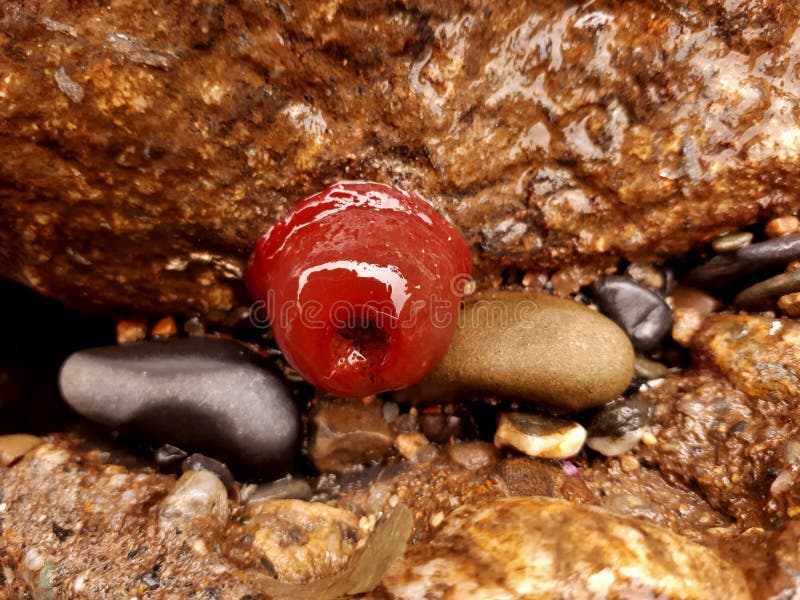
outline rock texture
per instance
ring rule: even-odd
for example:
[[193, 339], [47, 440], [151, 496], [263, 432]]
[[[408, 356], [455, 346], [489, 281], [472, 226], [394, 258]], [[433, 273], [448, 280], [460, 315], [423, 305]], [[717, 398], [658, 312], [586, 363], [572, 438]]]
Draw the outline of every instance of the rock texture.
[[679, 252], [726, 229], [797, 206], [799, 87], [795, 66], [800, 44], [798, 7], [778, 0], [741, 3], [642, 0], [573, 4], [546, 1], [503, 4], [456, 1], [407, 0], [399, 3], [198, 1], [187, 7], [157, 0], [144, 10], [132, 0], [118, 0], [110, 4], [11, 2], [0, 10], [0, 203], [0, 272], [78, 307], [112, 311], [200, 312], [217, 319], [241, 317], [248, 302], [238, 278], [256, 236], [296, 201], [336, 180], [362, 178], [391, 182], [424, 194], [457, 223], [485, 265], [509, 264], [547, 271], [568, 268], [579, 279], [591, 279], [598, 269], [622, 257], [643, 260]]
[[710, 551], [662, 528], [614, 515], [607, 511], [544, 498], [507, 498], [460, 508], [452, 513], [431, 543], [413, 549], [391, 567], [382, 581], [390, 597], [405, 600], [477, 600], [485, 598], [501, 598], [509, 600], [543, 600], [553, 598], [630, 598], [701, 599], [719, 597], [744, 600], [751, 598], [742, 573]]

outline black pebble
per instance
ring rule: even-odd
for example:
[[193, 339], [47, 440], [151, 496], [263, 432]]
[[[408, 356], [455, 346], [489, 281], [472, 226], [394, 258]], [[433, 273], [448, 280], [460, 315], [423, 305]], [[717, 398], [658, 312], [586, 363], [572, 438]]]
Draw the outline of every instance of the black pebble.
[[73, 409], [92, 420], [154, 444], [169, 444], [216, 458], [235, 468], [260, 477], [283, 475], [292, 468], [297, 451], [300, 432], [299, 418], [291, 393], [284, 381], [267, 367], [259, 356], [234, 341], [210, 338], [188, 338], [144, 342], [83, 350], [71, 355], [61, 367], [59, 383], [63, 397]]
[[630, 398], [621, 398], [613, 401], [602, 407], [592, 420], [587, 429], [589, 437], [618, 437], [629, 431], [633, 431], [648, 424], [652, 413], [652, 405], [641, 398], [634, 397]]
[[168, 474], [178, 474], [181, 470], [181, 464], [188, 455], [185, 451], [171, 444], [164, 444], [155, 451], [154, 458], [160, 472]]
[[617, 323], [626, 333], [637, 351], [644, 352], [656, 349], [669, 332], [672, 324], [672, 311], [658, 294], [646, 287], [626, 277], [620, 276], [607, 276], [599, 279], [593, 284], [591, 290], [600, 311]]
[[725, 288], [757, 274], [762, 278], [771, 275], [780, 270], [791, 261], [800, 259], [800, 232], [775, 238], [763, 242], [747, 245], [733, 253], [719, 255], [692, 270], [689, 275], [689, 282], [695, 285], [709, 289], [718, 289]]

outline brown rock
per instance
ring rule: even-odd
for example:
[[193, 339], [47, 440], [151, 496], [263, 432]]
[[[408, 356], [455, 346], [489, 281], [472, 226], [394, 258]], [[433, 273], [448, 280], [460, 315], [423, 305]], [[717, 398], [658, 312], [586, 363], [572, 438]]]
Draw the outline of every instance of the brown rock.
[[394, 437], [382, 413], [381, 405], [378, 401], [368, 405], [359, 402], [335, 401], [321, 400], [312, 412], [311, 420], [312, 434], [309, 445], [309, 455], [315, 467], [322, 472], [332, 471], [336, 472], [359, 466], [367, 462], [383, 458], [392, 448]]
[[289, 5], [200, 1], [188, 7], [157, 0], [144, 12], [136, 1], [121, 0], [112, 11], [95, 4], [11, 2], [0, 18], [0, 40], [4, 48], [0, 139], [3, 209], [0, 213], [0, 273], [77, 306], [112, 311], [130, 307], [162, 314], [196, 312], [215, 318], [240, 318], [249, 303], [239, 277], [254, 240], [295, 202], [335, 180], [361, 178], [391, 181], [421, 193], [450, 215], [481, 254], [482, 267], [500, 262], [547, 272], [577, 265], [596, 271], [623, 258], [642, 262], [681, 252], [719, 232], [794, 208], [797, 169], [795, 104], [798, 100], [792, 69], [763, 71], [763, 63], [782, 64], [800, 53], [797, 6], [776, 0], [735, 3], [682, 1], [664, 2], [655, 14], [649, 2], [608, 3], [601, 8], [550, 3], [493, 5], [490, 11], [464, 2], [406, 2], [363, 9], [358, 3], [297, 0]]
[[698, 366], [707, 366], [717, 369], [737, 388], [753, 398], [794, 403], [800, 395], [800, 323], [791, 319], [778, 319], [749, 315], [722, 314], [708, 319], [703, 330], [694, 340], [693, 354]]
[[638, 394], [655, 406], [651, 427], [657, 439], [656, 446], [640, 446], [640, 454], [651, 464], [656, 464], [666, 477], [700, 492], [713, 508], [734, 518], [744, 527], [768, 525], [782, 516], [786, 507], [771, 500], [769, 491], [776, 474], [790, 465], [783, 451], [786, 443], [794, 437], [800, 426], [800, 420], [791, 404], [776, 402], [768, 397], [761, 399], [751, 398], [717, 374], [707, 371], [690, 375], [669, 376], [658, 388]]
[[577, 302], [556, 297], [545, 293], [500, 291], [474, 294], [467, 299], [459, 324], [447, 353], [437, 367], [415, 388], [403, 393], [412, 400], [439, 399], [444, 392], [478, 392], [513, 397], [523, 402], [543, 406], [565, 412], [574, 412], [604, 403], [614, 398], [627, 387], [633, 374], [634, 354], [631, 344], [624, 332], [609, 319]]
[[553, 598], [597, 598], [645, 597], [705, 599], [709, 598], [750, 599], [750, 595], [742, 572], [712, 551], [659, 527], [599, 509], [547, 498], [508, 498], [478, 503], [458, 509], [449, 516], [435, 538], [429, 544], [412, 549], [389, 568], [382, 583], [392, 597], [408, 600], [475, 600], [487, 598], [504, 598], [510, 600], [543, 600]]

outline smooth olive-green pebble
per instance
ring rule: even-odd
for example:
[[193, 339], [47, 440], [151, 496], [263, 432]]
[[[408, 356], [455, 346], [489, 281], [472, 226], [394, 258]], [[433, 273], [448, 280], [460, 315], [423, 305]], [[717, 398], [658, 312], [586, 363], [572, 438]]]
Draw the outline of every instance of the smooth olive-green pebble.
[[723, 253], [733, 252], [750, 244], [753, 238], [753, 234], [751, 232], [741, 231], [726, 234], [712, 240], [711, 245], [714, 252]]
[[[578, 411], [608, 402], [624, 391], [631, 381], [634, 367], [634, 351], [625, 333], [611, 320], [577, 302], [541, 293], [504, 291], [477, 294], [469, 298], [460, 316], [460, 322], [447, 353], [435, 370], [426, 377], [416, 390], [429, 401], [432, 389], [443, 394], [448, 391], [477, 392], [506, 397], [564, 412]], [[404, 395], [406, 399], [414, 400], [413, 393]]]

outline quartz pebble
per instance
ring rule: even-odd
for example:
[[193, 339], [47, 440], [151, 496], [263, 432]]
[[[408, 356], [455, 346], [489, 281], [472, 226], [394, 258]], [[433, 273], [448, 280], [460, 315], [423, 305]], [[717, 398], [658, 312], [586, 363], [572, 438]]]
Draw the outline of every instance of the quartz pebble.
[[800, 259], [800, 233], [793, 233], [758, 243], [748, 245], [730, 254], [719, 255], [692, 270], [689, 275], [690, 282], [704, 288], [714, 289], [723, 288], [755, 274], [768, 275], [780, 269], [791, 262]]
[[738, 231], [723, 235], [714, 239], [711, 243], [711, 246], [714, 251], [720, 253], [734, 252], [750, 244], [753, 238], [752, 232]]
[[502, 413], [498, 419], [498, 425], [494, 438], [494, 443], [498, 448], [512, 447], [530, 456], [545, 458], [567, 458], [579, 453], [586, 439], [586, 431], [579, 423], [547, 415], [518, 413]]
[[223, 483], [212, 473], [208, 471], [188, 471], [181, 476], [173, 490], [163, 501], [159, 518], [159, 525], [163, 531], [183, 521], [195, 521], [210, 517], [223, 524], [228, 520], [230, 510], [227, 491]]
[[766, 235], [773, 238], [797, 232], [800, 227], [800, 219], [793, 215], [788, 215], [786, 216], [778, 217], [773, 219], [768, 222], [765, 228]]
[[640, 520], [621, 516], [600, 508], [540, 497], [518, 497], [478, 502], [457, 509], [449, 515], [429, 543], [413, 546], [389, 568], [382, 581], [386, 596], [406, 600], [483, 600], [489, 598], [509, 600], [534, 600], [556, 598], [723, 598], [727, 600], [745, 600], [751, 598], [741, 570], [724, 560], [715, 552], [667, 530]]
[[43, 443], [42, 439], [36, 436], [28, 434], [8, 434], [6, 435], [0, 435], [0, 466], [6, 467], [24, 455], [30, 450], [38, 446]]
[[275, 499], [248, 505], [247, 510], [248, 521], [246, 526], [253, 538], [253, 546], [263, 558], [272, 574], [282, 582], [303, 583], [333, 575], [347, 565], [359, 539], [359, 520], [354, 514], [343, 509], [320, 503], [312, 503], [291, 499]]
[[522, 402], [539, 405], [560, 411], [577, 411], [605, 403], [626, 389], [632, 377], [634, 356], [632, 347], [624, 332], [610, 320], [581, 304], [544, 293], [497, 291], [476, 294], [467, 299], [461, 321], [445, 357], [420, 385], [405, 392], [405, 397], [413, 401], [440, 401], [449, 392], [482, 392], [515, 398]]
[[169, 443], [185, 449], [200, 451], [233, 466], [264, 475], [284, 473], [292, 467], [299, 434], [299, 418], [288, 388], [280, 378], [267, 369], [260, 358], [233, 341], [207, 338], [188, 338], [163, 340], [84, 350], [71, 355], [62, 366], [59, 382], [63, 397], [75, 410], [91, 420], [128, 432], [158, 444]]
[[782, 296], [800, 291], [800, 271], [796, 270], [782, 273], [753, 285], [740, 292], [734, 299], [734, 305], [739, 308], [751, 310], [771, 310], [777, 305], [777, 300]]
[[656, 293], [644, 286], [626, 277], [616, 276], [608, 276], [599, 278], [592, 286], [592, 293], [601, 311], [619, 325], [627, 334], [636, 350], [642, 352], [652, 350], [658, 346], [670, 330], [672, 323], [672, 312], [667, 304]]
[[381, 404], [377, 401], [367, 405], [359, 402], [322, 399], [318, 401], [311, 413], [310, 422], [312, 435], [309, 444], [309, 456], [316, 469], [321, 472], [339, 472], [350, 469], [371, 461], [380, 460], [390, 452], [394, 439], [389, 426], [384, 417]]

